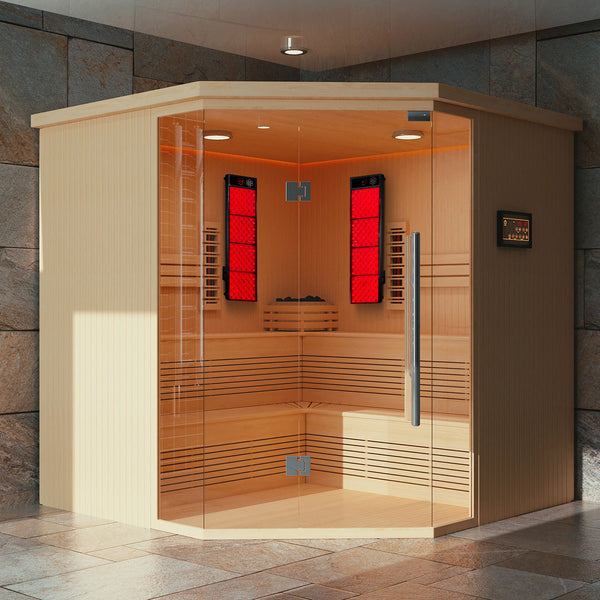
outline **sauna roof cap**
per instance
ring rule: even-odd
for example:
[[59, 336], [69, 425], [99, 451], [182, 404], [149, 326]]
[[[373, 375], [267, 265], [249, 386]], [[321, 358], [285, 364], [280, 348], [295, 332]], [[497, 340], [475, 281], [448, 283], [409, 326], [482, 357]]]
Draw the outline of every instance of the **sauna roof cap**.
[[[115, 114], [186, 103], [185, 111], [201, 109], [203, 100], [227, 100], [242, 99], [292, 101], [313, 101], [338, 100], [343, 102], [356, 101], [371, 101], [391, 104], [388, 108], [403, 109], [400, 103], [408, 101], [439, 102], [456, 105], [573, 131], [581, 130], [584, 122], [579, 118], [438, 83], [397, 83], [287, 82], [194, 82], [187, 84], [80, 105], [32, 115], [31, 121], [32, 127], [41, 128]], [[192, 106], [194, 101], [200, 102], [197, 107]]]

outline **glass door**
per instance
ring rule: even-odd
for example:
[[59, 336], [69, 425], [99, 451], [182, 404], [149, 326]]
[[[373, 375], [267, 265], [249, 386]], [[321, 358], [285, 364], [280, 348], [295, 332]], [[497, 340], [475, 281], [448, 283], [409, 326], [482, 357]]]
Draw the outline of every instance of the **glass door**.
[[[300, 204], [300, 295], [318, 297], [313, 306], [314, 324], [302, 333], [302, 404], [305, 408], [306, 453], [310, 458], [310, 474], [304, 482], [306, 493], [300, 496], [300, 518], [303, 527], [351, 529], [362, 528], [420, 528], [432, 526], [433, 425], [431, 395], [431, 375], [433, 319], [431, 293], [423, 276], [419, 285], [418, 272], [427, 270], [433, 250], [432, 177], [432, 123], [430, 112], [299, 111], [299, 182], [310, 191], [310, 197]], [[407, 376], [407, 317], [410, 276], [408, 250], [410, 235], [420, 240], [420, 254], [414, 254], [415, 300], [416, 319], [408, 322], [416, 331], [413, 348], [421, 349], [413, 358], [412, 379]], [[410, 380], [416, 393], [421, 372], [420, 423], [418, 406], [406, 401]]]

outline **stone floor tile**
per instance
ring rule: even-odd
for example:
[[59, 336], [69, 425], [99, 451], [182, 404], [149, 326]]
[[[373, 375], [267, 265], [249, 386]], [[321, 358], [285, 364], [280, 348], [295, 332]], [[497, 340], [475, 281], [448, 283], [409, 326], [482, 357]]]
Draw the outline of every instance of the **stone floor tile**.
[[403, 583], [379, 590], [355, 597], [353, 600], [478, 600], [471, 595], [467, 595], [453, 591], [443, 590], [417, 584], [411, 581]]
[[25, 600], [32, 597], [1, 588], [0, 589], [0, 600]]
[[221, 582], [163, 597], [159, 600], [252, 600], [292, 589], [301, 586], [303, 582], [266, 573], [257, 573]]
[[312, 548], [290, 544], [279, 541], [262, 541], [249, 545], [239, 545], [225, 549], [221, 549], [217, 552], [202, 552], [198, 555], [197, 550], [192, 545], [174, 550], [161, 551], [162, 555], [169, 551], [169, 556], [241, 574], [248, 574], [324, 555], [326, 552]]
[[346, 600], [350, 598], [354, 598], [357, 595], [354, 593], [336, 589], [319, 585], [311, 585], [295, 589], [291, 593], [296, 597], [309, 600]]
[[5, 586], [17, 583], [56, 575], [68, 572], [107, 564], [106, 560], [63, 549], [46, 546], [41, 546], [19, 552], [2, 555], [0, 563], [0, 585]]
[[38, 537], [38, 541], [50, 545], [69, 549], [80, 552], [88, 552], [145, 541], [151, 539], [170, 536], [171, 534], [163, 532], [116, 523], [74, 530]]
[[32, 517], [49, 514], [57, 514], [67, 512], [57, 508], [48, 507], [38, 504], [34, 504], [32, 505], [17, 506], [10, 508], [0, 509], [0, 522], [28, 517]]
[[591, 510], [581, 513], [575, 514], [560, 520], [559, 522], [568, 524], [579, 527], [585, 527], [600, 528], [600, 505], [596, 504], [596, 509]]
[[[140, 558], [104, 565], [9, 586], [9, 589], [31, 595], [42, 600], [145, 600], [234, 577], [232, 573], [204, 567], [160, 556], [146, 556]], [[90, 559], [94, 557], [84, 557]]]
[[518, 556], [522, 550], [479, 541], [468, 541], [464, 539], [448, 537], [433, 539], [394, 539], [382, 540], [368, 547], [386, 551], [469, 568], [480, 568]]
[[419, 577], [411, 581], [414, 583], [422, 585], [428, 585], [469, 571], [470, 569], [464, 567], [449, 565], [440, 565], [439, 568], [436, 572]]
[[554, 600], [598, 600], [600, 597], [600, 587], [597, 583], [593, 585], [586, 585], [572, 592], [570, 592], [564, 595], [559, 596]]
[[494, 542], [502, 545], [563, 555], [590, 560], [600, 560], [600, 529], [592, 528], [574, 528], [568, 524], [549, 521], [551, 522], [540, 522], [536, 525], [515, 532], [499, 535], [493, 538]]
[[285, 540], [289, 543], [297, 544], [330, 551], [336, 552], [366, 545], [376, 542], [376, 539], [295, 539], [293, 540]]
[[554, 521], [566, 518], [572, 516], [600, 510], [600, 505], [593, 502], [587, 502], [579, 500], [529, 513], [522, 516], [531, 519], [550, 521], [548, 520]]
[[493, 565], [482, 569], [468, 572], [433, 584], [434, 587], [485, 598], [491, 600], [549, 600], [583, 586], [583, 582], [518, 571]]
[[31, 548], [43, 546], [34, 539], [28, 539], [20, 538], [4, 534], [0, 534], [0, 556], [16, 552], [20, 552]]
[[584, 560], [567, 556], [558, 555], [541, 552], [530, 551], [522, 554], [516, 558], [510, 559], [498, 564], [498, 566], [567, 579], [577, 580], [592, 583], [600, 580], [600, 563], [596, 561]]
[[365, 548], [354, 548], [337, 553], [319, 557], [272, 569], [271, 573], [319, 584], [337, 589], [359, 593], [364, 593], [436, 572], [440, 567], [438, 563], [393, 554]]
[[158, 554], [192, 562], [199, 562], [200, 558], [208, 553], [223, 551], [228, 551], [243, 546], [259, 543], [259, 540], [201, 540], [180, 535], [171, 535], [171, 536], [153, 539], [143, 542], [127, 544], [129, 547], [133, 548], [154, 554]]
[[109, 548], [104, 550], [94, 551], [87, 554], [115, 562], [137, 558], [148, 555], [148, 553], [141, 550], [134, 549], [127, 546], [117, 546], [119, 547]]
[[76, 513], [66, 512], [64, 513], [42, 515], [38, 517], [38, 519], [54, 523], [75, 529], [80, 528], [90, 527], [112, 523], [113, 521]]
[[0, 533], [4, 533], [10, 535], [23, 538], [28, 538], [63, 532], [71, 530], [73, 528], [51, 522], [45, 521], [35, 518], [29, 518], [25, 519], [0, 523]]

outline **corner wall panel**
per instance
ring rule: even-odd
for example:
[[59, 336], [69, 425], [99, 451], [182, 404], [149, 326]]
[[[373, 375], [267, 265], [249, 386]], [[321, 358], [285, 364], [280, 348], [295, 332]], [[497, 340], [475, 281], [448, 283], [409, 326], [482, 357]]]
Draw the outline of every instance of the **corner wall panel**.
[[41, 136], [41, 241], [40, 286], [41, 503], [149, 528], [152, 463], [151, 440], [152, 400], [156, 393], [156, 312], [157, 299], [156, 212], [151, 155], [151, 111], [147, 110], [42, 129]]

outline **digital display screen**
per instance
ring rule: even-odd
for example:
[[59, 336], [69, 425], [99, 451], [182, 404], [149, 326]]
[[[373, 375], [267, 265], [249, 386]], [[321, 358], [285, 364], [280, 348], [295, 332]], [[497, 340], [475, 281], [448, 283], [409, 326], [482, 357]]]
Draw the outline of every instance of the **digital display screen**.
[[498, 211], [497, 216], [497, 245], [501, 247], [519, 247], [532, 248], [532, 213], [522, 213], [511, 211]]
[[224, 271], [225, 291], [226, 300], [246, 301], [255, 302], [257, 298], [257, 225], [256, 213], [257, 193], [257, 179], [250, 177], [246, 177], [229, 174], [225, 176], [226, 213], [225, 217], [226, 227], [226, 254]]
[[383, 223], [384, 185], [385, 177], [380, 174], [351, 178], [350, 237], [350, 266], [350, 288], [351, 302], [355, 304], [380, 303], [383, 298], [384, 273], [383, 268]]

